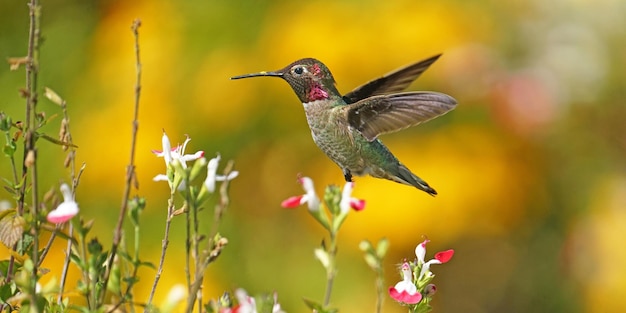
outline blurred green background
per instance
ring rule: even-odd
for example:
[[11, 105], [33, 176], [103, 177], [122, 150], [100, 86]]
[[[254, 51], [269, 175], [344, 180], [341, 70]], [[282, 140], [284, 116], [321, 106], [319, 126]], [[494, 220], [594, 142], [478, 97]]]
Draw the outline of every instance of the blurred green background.
[[[145, 259], [158, 263], [168, 192], [167, 184], [151, 182], [152, 177], [164, 171], [163, 161], [149, 152], [159, 148], [163, 128], [174, 144], [191, 135], [189, 151], [205, 150], [209, 158], [219, 151], [224, 159], [234, 159], [241, 176], [231, 184], [232, 203], [221, 231], [231, 242], [207, 275], [204, 294], [214, 298], [226, 289], [244, 287], [251, 293], [276, 290], [286, 312], [305, 312], [301, 297], [323, 299], [325, 275], [312, 253], [324, 234], [303, 209], [282, 210], [280, 200], [302, 192], [295, 179], [298, 173], [314, 178], [319, 193], [327, 184], [343, 184], [342, 172], [313, 144], [300, 103], [286, 83], [277, 79], [230, 81], [232, 75], [278, 69], [302, 57], [317, 57], [331, 69], [342, 93], [394, 69], [440, 52], [444, 54], [410, 89], [440, 91], [451, 95], [459, 101], [457, 109], [435, 121], [381, 138], [403, 163], [440, 192], [435, 199], [410, 187], [371, 178], [358, 178], [354, 195], [367, 200], [367, 210], [350, 215], [340, 235], [338, 275], [332, 303], [343, 312], [373, 312], [375, 303], [374, 275], [364, 263], [357, 242], [388, 237], [392, 248], [386, 260], [386, 282], [390, 287], [400, 279], [395, 267], [405, 258], [413, 259], [413, 248], [426, 236], [431, 239], [426, 258], [441, 250], [452, 248], [457, 252], [449, 264], [433, 266], [438, 292], [433, 303], [436, 312], [626, 312], [626, 164], [626, 2], [621, 0], [439, 1], [116, 1], [49, 0], [43, 3], [40, 85], [52, 88], [68, 102], [74, 141], [79, 147], [76, 160], [87, 165], [76, 196], [84, 217], [96, 219], [94, 234], [108, 245], [117, 216], [129, 152], [135, 70], [131, 22], [141, 18], [140, 38], [143, 73], [137, 164], [139, 195], [147, 197], [142, 244]], [[0, 55], [4, 58], [26, 55], [28, 12], [25, 1], [0, 0]], [[174, 220], [174, 232], [157, 296], [157, 305], [174, 283], [183, 282], [184, 219]], [[18, 92], [25, 82], [23, 70], [10, 72], [7, 64], [0, 68], [0, 109], [15, 119], [23, 118], [24, 102]], [[41, 142], [40, 147], [41, 189], [47, 190], [68, 179], [59, 147]], [[62, 241], [45, 264], [53, 270], [44, 279], [60, 275]], [[155, 271], [144, 269], [137, 299], [145, 299]], [[61, 113], [58, 107], [42, 97], [38, 108], [49, 116]], [[388, 297], [384, 312], [406, 312]], [[60, 121], [58, 117], [43, 130], [56, 137]], [[0, 163], [0, 176], [9, 177], [8, 159]]]

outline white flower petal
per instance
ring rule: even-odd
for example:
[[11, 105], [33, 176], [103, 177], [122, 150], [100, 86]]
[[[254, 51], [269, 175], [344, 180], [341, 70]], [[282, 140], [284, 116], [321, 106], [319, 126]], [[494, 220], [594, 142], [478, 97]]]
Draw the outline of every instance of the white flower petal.
[[415, 253], [417, 258], [419, 262], [419, 264], [423, 264], [425, 262], [424, 260], [426, 252], [426, 243], [428, 243], [430, 241], [427, 239], [422, 242], [423, 243], [418, 244], [415, 250]]
[[163, 156], [165, 160], [166, 166], [167, 166], [172, 162], [171, 147], [170, 141], [165, 132], [163, 132], [162, 140]]
[[413, 295], [417, 292], [417, 287], [411, 281], [407, 281], [403, 280], [403, 281], [398, 282], [394, 287], [397, 291], [401, 293], [401, 292], [406, 291], [408, 294]]
[[214, 158], [213, 158], [208, 162], [207, 167], [207, 176], [205, 180], [204, 184], [207, 189], [211, 193], [215, 191], [215, 184], [217, 179], [217, 175], [216, 174], [220, 159], [221, 158], [219, 154]]
[[156, 175], [153, 179], [153, 181], [169, 181], [168, 177], [166, 176], [168, 175], [163, 174], [160, 174]]
[[351, 207], [350, 203], [351, 199], [351, 193], [353, 189], [354, 183], [352, 182], [347, 182], [344, 186], [340, 203], [340, 210], [342, 214], [347, 214], [349, 211]]
[[237, 312], [242, 313], [257, 313], [256, 308], [255, 299], [249, 296], [245, 290], [241, 288], [235, 290], [235, 296], [237, 299], [239, 304], [239, 308]]
[[226, 178], [228, 181], [232, 180], [237, 177], [238, 177], [239, 173], [238, 171], [231, 171], [228, 175], [228, 177]]
[[308, 209], [312, 211], [320, 209], [319, 208], [320, 201], [315, 191], [314, 185], [312, 179], [308, 177], [303, 177], [299, 179], [306, 193], [305, 197], [308, 204]]
[[79, 210], [77, 203], [73, 201], [64, 202], [64, 201], [54, 210], [48, 213], [47, 218], [49, 222], [57, 224], [65, 222], [69, 220], [77, 214]]

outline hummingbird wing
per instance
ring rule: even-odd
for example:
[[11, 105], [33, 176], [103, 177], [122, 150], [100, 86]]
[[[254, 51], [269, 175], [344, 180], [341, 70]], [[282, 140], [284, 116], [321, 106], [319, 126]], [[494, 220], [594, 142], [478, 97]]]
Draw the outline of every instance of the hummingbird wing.
[[368, 82], [360, 86], [343, 96], [344, 101], [348, 104], [354, 103], [372, 96], [397, 92], [403, 91], [427, 69], [433, 63], [442, 55], [438, 54], [425, 60], [412, 64], [389, 73], [381, 77]]
[[368, 98], [342, 108], [349, 125], [358, 130], [370, 141], [373, 141], [378, 135], [393, 132], [422, 123], [441, 115], [453, 109], [457, 103], [455, 99], [445, 94], [433, 92], [408, 92], [388, 95], [381, 95]]

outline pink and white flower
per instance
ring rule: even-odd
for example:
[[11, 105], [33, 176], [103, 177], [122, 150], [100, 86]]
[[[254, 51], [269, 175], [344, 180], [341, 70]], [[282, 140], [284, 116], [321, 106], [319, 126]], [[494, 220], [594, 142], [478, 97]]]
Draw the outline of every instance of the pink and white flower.
[[[426, 244], [430, 241], [427, 239], [416, 246], [415, 252], [417, 259], [415, 263], [403, 262], [401, 269], [403, 279], [393, 287], [389, 287], [389, 293], [392, 298], [401, 303], [408, 304], [418, 304], [425, 296], [428, 300], [435, 294], [437, 289], [434, 284], [429, 284], [434, 275], [430, 272], [430, 265], [435, 264], [442, 264], [448, 262], [455, 253], [452, 249], [436, 253], [434, 258], [425, 262]], [[419, 275], [415, 276], [412, 271], [420, 271]]]
[[233, 313], [257, 313], [255, 299], [249, 296], [245, 290], [241, 288], [234, 291], [236, 297], [238, 301], [238, 305], [233, 309]]
[[[222, 313], [257, 313], [256, 302], [254, 298], [248, 295], [244, 289], [240, 288], [234, 292], [238, 302], [238, 305], [231, 310], [230, 309], [219, 311]], [[277, 293], [274, 293], [274, 303], [272, 309], [272, 313], [285, 313], [278, 302], [277, 297]]]
[[47, 216], [47, 220], [52, 223], [58, 224], [63, 223], [69, 220], [76, 215], [79, 211], [78, 204], [74, 200], [71, 190], [67, 184], [63, 184], [59, 187], [63, 196], [64, 200], [63, 202], [59, 204], [57, 208], [49, 212]]
[[402, 277], [403, 275], [403, 280], [399, 282], [394, 286], [389, 288], [389, 293], [392, 298], [397, 301], [401, 303], [410, 304], [416, 304], [420, 302], [422, 298], [421, 293], [417, 290], [417, 286], [413, 283], [412, 279], [413, 277], [412, 273], [411, 268], [408, 262], [404, 262], [401, 267]]
[[319, 211], [320, 201], [315, 191], [313, 182], [311, 178], [307, 177], [302, 177], [297, 180], [301, 183], [306, 193], [304, 195], [294, 196], [287, 199], [282, 202], [281, 206], [285, 208], [294, 208], [306, 203], [307, 203], [310, 211]]
[[187, 166], [186, 162], [196, 160], [202, 158], [204, 155], [204, 151], [198, 151], [192, 154], [185, 154], [186, 146], [191, 139], [187, 136], [183, 144], [172, 148], [168, 137], [164, 131], [162, 138], [162, 146], [163, 150], [151, 150], [157, 157], [164, 157], [165, 162], [168, 167], [172, 162], [177, 161], [180, 163], [183, 168], [186, 168]]
[[[163, 132], [162, 141], [162, 150], [151, 150], [157, 157], [163, 157], [165, 161], [166, 167], [169, 167], [174, 161], [180, 164], [182, 168], [187, 168], [186, 162], [196, 160], [202, 158], [204, 155], [204, 151], [199, 151], [192, 154], [184, 154], [187, 143], [191, 140], [188, 136], [184, 142], [183, 145], [179, 145], [173, 148], [172, 147], [169, 139], [165, 132]], [[169, 181], [168, 175], [164, 174], [157, 174], [153, 179], [153, 181]]]
[[350, 196], [354, 187], [354, 182], [347, 182], [344, 186], [342, 193], [342, 197], [340, 203], [340, 210], [342, 214], [347, 214], [351, 208], [356, 211], [360, 211], [364, 209], [365, 205], [365, 200], [355, 198]]
[[418, 261], [418, 265], [421, 265], [420, 275], [418, 276], [418, 280], [422, 278], [425, 275], [432, 275], [429, 269], [431, 264], [440, 264], [447, 263], [451, 259], [454, 254], [454, 250], [450, 249], [436, 253], [434, 259], [428, 260], [430, 261], [425, 261], [426, 245], [430, 240], [426, 239], [416, 247], [415, 252]]

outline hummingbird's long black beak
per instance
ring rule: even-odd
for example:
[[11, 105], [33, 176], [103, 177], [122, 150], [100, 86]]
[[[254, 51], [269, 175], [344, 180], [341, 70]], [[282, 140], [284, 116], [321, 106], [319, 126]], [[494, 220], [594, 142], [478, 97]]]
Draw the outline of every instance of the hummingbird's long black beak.
[[231, 81], [232, 80], [247, 78], [252, 77], [265, 76], [282, 77], [284, 73], [280, 72], [269, 72], [261, 71], [263, 72], [247, 74], [231, 77]]

